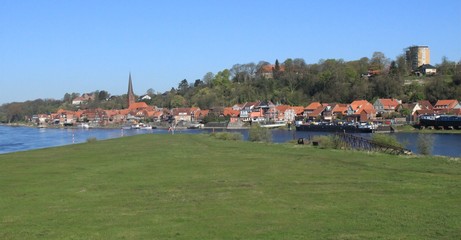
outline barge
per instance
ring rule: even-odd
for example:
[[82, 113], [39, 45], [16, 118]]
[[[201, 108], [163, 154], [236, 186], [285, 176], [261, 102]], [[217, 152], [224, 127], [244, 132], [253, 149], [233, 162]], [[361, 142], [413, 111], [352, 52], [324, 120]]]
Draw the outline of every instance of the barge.
[[332, 125], [326, 124], [301, 124], [296, 126], [296, 130], [299, 131], [306, 131], [327, 132], [336, 132], [357, 133], [370, 133], [374, 132], [378, 130], [378, 126], [376, 125], [340, 125], [330, 124]]
[[421, 115], [419, 119], [419, 128], [434, 128], [453, 129], [461, 129], [461, 116], [451, 115]]

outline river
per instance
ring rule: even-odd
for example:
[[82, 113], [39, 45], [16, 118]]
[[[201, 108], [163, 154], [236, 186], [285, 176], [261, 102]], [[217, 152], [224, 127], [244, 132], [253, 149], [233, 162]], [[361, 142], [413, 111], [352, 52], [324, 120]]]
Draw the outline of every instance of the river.
[[[164, 129], [142, 130], [98, 129], [77, 129], [16, 127], [4, 126], [0, 125], [0, 154], [21, 151], [80, 143], [84, 142], [91, 138], [95, 138], [99, 140], [142, 134], [172, 134]], [[461, 134], [435, 133], [431, 135], [433, 140], [432, 151], [432, 155], [440, 155], [454, 157], [461, 157]], [[332, 134], [331, 133], [317, 132], [308, 132], [280, 130], [272, 130], [273, 140], [274, 143], [282, 143], [300, 138], [306, 138], [318, 135]], [[415, 153], [418, 153], [417, 140], [418, 142], [418, 133], [393, 133], [400, 142], [405, 144], [408, 149]], [[196, 134], [209, 132], [213, 130], [198, 130], [187, 129], [175, 131], [175, 134]], [[248, 138], [248, 130], [232, 130], [230, 131], [241, 132], [246, 141]], [[370, 134], [359, 134], [364, 137], [371, 138]]]

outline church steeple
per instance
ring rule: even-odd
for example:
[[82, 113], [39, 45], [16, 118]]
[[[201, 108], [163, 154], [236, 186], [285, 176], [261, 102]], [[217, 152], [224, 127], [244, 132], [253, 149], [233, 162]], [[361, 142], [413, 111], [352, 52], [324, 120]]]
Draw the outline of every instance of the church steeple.
[[131, 75], [131, 71], [129, 74], [129, 77], [128, 89], [127, 98], [127, 102], [128, 106], [127, 107], [129, 108], [131, 104], [135, 103], [135, 96], [133, 91]]

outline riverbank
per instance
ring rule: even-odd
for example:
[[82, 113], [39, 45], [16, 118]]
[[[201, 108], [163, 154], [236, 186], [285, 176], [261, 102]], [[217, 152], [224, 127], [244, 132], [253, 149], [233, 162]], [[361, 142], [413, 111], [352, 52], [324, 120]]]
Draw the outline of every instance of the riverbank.
[[397, 132], [412, 133], [422, 133], [429, 134], [433, 133], [442, 134], [461, 134], [461, 130], [457, 129], [423, 129], [415, 128], [414, 126], [410, 125], [403, 125], [399, 126], [395, 126], [395, 128]]
[[447, 158], [394, 156], [351, 151], [327, 150], [293, 144], [267, 144], [237, 141], [220, 141], [205, 135], [157, 135], [149, 134], [32, 151], [0, 155], [0, 174], [4, 180], [0, 187], [2, 194], [2, 220], [0, 224], [0, 238], [5, 239], [66, 239], [70, 238], [99, 239], [220, 239], [225, 238], [258, 239], [282, 238], [287, 239], [338, 239], [342, 238], [391, 239], [461, 239], [459, 228], [461, 209], [457, 207], [461, 194], [461, 190], [457, 185], [461, 180], [461, 163]]

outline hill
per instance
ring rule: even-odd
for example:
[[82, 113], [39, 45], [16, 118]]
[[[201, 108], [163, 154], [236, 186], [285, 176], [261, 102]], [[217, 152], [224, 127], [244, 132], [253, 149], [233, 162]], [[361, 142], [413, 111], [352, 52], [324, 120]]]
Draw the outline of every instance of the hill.
[[218, 140], [206, 135], [157, 135], [149, 134], [32, 151], [0, 155], [0, 239], [7, 239], [461, 239], [461, 209], [458, 204], [461, 197], [461, 162], [444, 158], [405, 157], [349, 151], [327, 150], [291, 144], [269, 144]]

